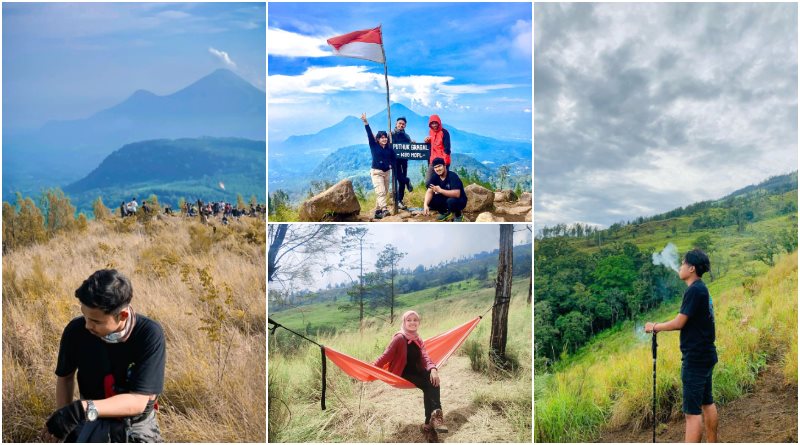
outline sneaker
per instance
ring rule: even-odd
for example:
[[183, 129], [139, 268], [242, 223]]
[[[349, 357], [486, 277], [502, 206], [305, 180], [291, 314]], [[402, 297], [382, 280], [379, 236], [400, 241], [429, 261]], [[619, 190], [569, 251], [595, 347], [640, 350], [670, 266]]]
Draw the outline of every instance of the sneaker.
[[408, 207], [401, 201], [402, 202], [398, 202], [397, 207], [401, 210], [408, 210]]
[[381, 219], [383, 218], [383, 214], [382, 210], [376, 210], [374, 214], [374, 219]]
[[430, 425], [432, 425], [434, 429], [437, 433], [447, 433], [449, 428], [445, 425], [443, 417], [443, 413], [441, 409], [437, 409], [432, 412], [431, 416]]
[[426, 442], [431, 443], [439, 443], [438, 436], [436, 429], [430, 424], [425, 424], [422, 429]]
[[453, 214], [449, 212], [442, 214], [438, 217], [437, 216], [437, 221], [446, 222], [444, 221], [449, 221], [453, 219]]
[[459, 215], [459, 216], [454, 217], [453, 221], [456, 222], [462, 222], [463, 220], [463, 216]]

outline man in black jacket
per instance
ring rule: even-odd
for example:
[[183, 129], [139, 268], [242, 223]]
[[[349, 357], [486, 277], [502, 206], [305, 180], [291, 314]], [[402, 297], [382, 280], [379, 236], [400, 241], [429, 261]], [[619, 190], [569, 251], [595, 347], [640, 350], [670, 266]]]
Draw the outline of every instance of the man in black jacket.
[[[414, 190], [407, 175], [408, 167], [408, 159], [397, 158], [395, 172], [395, 186], [398, 208], [406, 211], [407, 207], [403, 202], [406, 187], [410, 193]], [[407, 122], [405, 117], [399, 117], [396, 121], [396, 127], [392, 134], [392, 143], [412, 143], [412, 140], [405, 130]]]

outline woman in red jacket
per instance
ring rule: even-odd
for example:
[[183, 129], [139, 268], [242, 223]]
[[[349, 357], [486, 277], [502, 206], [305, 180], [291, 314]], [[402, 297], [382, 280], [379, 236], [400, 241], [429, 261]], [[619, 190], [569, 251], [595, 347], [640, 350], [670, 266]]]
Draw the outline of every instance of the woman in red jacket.
[[438, 441], [437, 432], [445, 433], [449, 431], [444, 423], [440, 399], [440, 380], [436, 366], [429, 358], [423, 342], [417, 332], [420, 322], [420, 318], [417, 312], [410, 310], [403, 314], [402, 319], [401, 330], [396, 333], [384, 352], [373, 364], [378, 367], [384, 367], [387, 363], [389, 371], [409, 381], [422, 390], [424, 395], [425, 423], [423, 430], [427, 440], [432, 441]]

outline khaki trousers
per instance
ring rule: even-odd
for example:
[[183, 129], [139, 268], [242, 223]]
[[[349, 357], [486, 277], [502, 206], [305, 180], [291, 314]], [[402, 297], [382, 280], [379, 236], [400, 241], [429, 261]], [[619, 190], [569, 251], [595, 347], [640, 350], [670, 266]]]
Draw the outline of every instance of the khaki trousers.
[[387, 197], [387, 191], [389, 187], [390, 170], [384, 171], [377, 169], [371, 169], [370, 172], [372, 182], [376, 195], [376, 210], [379, 210], [387, 208], [386, 195]]

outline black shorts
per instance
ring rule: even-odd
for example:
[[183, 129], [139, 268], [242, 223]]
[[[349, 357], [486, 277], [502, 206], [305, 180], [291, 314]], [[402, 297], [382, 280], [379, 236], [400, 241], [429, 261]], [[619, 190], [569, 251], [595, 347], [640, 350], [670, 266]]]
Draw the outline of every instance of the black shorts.
[[687, 365], [684, 361], [681, 368], [681, 378], [683, 386], [683, 401], [682, 410], [685, 414], [698, 415], [702, 413], [701, 405], [709, 405], [714, 403], [712, 391], [712, 377], [714, 365], [708, 366]]

